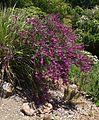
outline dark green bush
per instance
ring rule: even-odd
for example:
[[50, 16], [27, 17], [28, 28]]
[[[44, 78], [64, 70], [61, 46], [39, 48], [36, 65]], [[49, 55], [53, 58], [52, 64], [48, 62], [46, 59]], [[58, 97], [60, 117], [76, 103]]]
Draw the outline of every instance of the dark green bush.
[[44, 11], [48, 13], [61, 13], [62, 15], [66, 15], [70, 13], [71, 13], [71, 9], [69, 4], [64, 3], [63, 0], [33, 0], [34, 5], [39, 7], [40, 8]]
[[19, 8], [26, 7], [33, 5], [32, 0], [1, 0], [0, 3], [2, 4], [3, 8], [6, 7], [13, 7], [14, 5]]
[[96, 5], [99, 5], [99, 0], [65, 0], [65, 2], [69, 2], [73, 7], [78, 6], [78, 5], [85, 8], [90, 8]]

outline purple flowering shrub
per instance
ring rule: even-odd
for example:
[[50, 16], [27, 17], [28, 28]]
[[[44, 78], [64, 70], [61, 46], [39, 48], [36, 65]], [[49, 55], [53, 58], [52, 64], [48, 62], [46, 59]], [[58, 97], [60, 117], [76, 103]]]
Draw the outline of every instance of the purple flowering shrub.
[[[22, 52], [18, 52], [15, 55], [14, 53], [12, 58], [11, 59], [10, 63], [13, 73], [16, 73], [18, 79], [22, 80], [23, 78], [28, 81], [32, 79], [32, 82], [27, 85], [33, 84], [34, 91], [31, 93], [36, 96], [35, 99], [37, 98], [41, 101], [47, 100], [48, 99], [48, 95], [47, 93], [49, 88], [48, 83], [50, 81], [46, 80], [46, 77], [50, 78], [50, 80], [52, 80], [51, 84], [55, 82], [54, 81], [62, 79], [64, 84], [68, 84], [66, 83], [69, 82], [69, 77], [71, 66], [74, 64], [81, 69], [81, 71], [85, 72], [89, 72], [91, 69], [92, 62], [90, 58], [81, 51], [84, 51], [84, 45], [82, 44], [78, 44], [76, 41], [77, 37], [72, 29], [67, 27], [60, 22], [60, 19], [58, 15], [54, 15], [52, 14], [40, 19], [36, 18], [27, 18], [25, 22], [26, 26], [24, 30], [18, 29], [17, 33], [18, 35], [18, 42], [19, 40], [21, 41], [17, 43], [18, 44], [16, 49], [17, 49]], [[16, 44], [15, 43], [15, 46], [16, 48]], [[21, 47], [20, 45], [21, 42]], [[24, 85], [24, 80], [23, 83]]]
[[64, 84], [67, 84], [69, 81], [70, 69], [73, 64], [80, 68], [81, 71], [85, 72], [89, 72], [93, 63], [91, 59], [83, 52], [84, 50], [84, 45], [82, 44], [78, 44], [76, 41], [77, 37], [72, 29], [67, 27], [60, 22], [60, 19], [58, 15], [55, 15], [51, 14], [41, 19], [35, 18], [28, 18], [26, 19], [27, 29], [23, 31], [19, 31], [18, 33], [20, 37], [20, 40], [24, 42], [25, 47], [31, 49], [31, 51], [26, 53], [28, 55], [32, 65], [32, 69], [33, 71], [32, 76], [37, 89], [36, 90], [37, 93], [36, 94], [34, 93], [39, 100], [42, 101], [47, 100], [48, 98], [47, 92], [49, 88], [47, 82], [49, 82], [50, 81], [46, 80], [46, 77], [51, 79], [50, 80], [52, 81], [51, 84], [55, 83], [54, 81], [62, 79]]
[[[35, 69], [35, 75], [38, 79], [42, 79], [40, 78], [43, 77], [47, 75], [52, 79], [54, 80], [58, 80], [61, 78], [63, 79], [64, 83], [68, 82], [68, 78], [70, 69], [72, 64], [75, 64], [76, 66], [81, 68], [81, 71], [87, 72], [90, 71], [92, 63], [92, 61], [82, 52], [84, 49], [84, 48], [83, 44], [78, 44], [76, 41], [77, 37], [71, 28], [69, 28], [65, 26], [61, 23], [58, 15], [49, 15], [42, 19], [41, 20], [36, 18], [37, 19], [31, 19], [31, 18], [26, 20], [26, 24], [33, 27], [27, 31], [24, 31], [20, 32], [21, 36], [21, 37], [27, 44], [31, 44], [31, 45], [33, 49], [33, 55], [31, 58], [33, 65]], [[24, 36], [21, 35], [25, 34], [24, 35]]]

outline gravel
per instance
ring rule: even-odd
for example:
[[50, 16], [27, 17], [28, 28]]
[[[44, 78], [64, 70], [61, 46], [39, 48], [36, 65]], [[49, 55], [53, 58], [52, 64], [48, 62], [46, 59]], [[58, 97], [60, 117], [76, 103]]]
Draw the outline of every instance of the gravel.
[[[20, 97], [16, 96], [15, 95], [9, 98], [3, 99], [5, 98], [0, 99], [0, 120], [99, 120], [99, 107], [96, 107], [94, 103], [90, 102], [92, 101], [87, 99], [83, 96], [82, 96], [78, 99], [77, 100], [74, 104], [68, 104], [62, 101], [61, 102], [61, 97], [64, 95], [60, 92], [58, 91], [54, 92], [56, 91], [50, 91], [54, 94], [52, 94], [54, 98], [54, 100], [51, 101], [52, 107], [53, 105], [53, 109], [50, 113], [46, 114], [42, 113], [40, 115], [40, 113], [34, 116], [27, 116], [25, 115], [20, 111], [23, 104], [25, 100], [21, 99]], [[55, 96], [56, 98], [57, 96], [58, 100], [56, 99], [55, 101]]]

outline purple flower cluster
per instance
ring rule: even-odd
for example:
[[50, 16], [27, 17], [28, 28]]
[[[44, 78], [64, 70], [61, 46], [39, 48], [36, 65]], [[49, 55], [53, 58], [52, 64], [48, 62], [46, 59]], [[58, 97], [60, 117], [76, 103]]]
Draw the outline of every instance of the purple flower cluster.
[[31, 44], [31, 45], [33, 49], [33, 55], [31, 59], [34, 67], [35, 73], [36, 73], [35, 76], [37, 76], [37, 79], [41, 80], [43, 77], [47, 75], [48, 76], [53, 80], [58, 80], [61, 78], [63, 79], [64, 83], [67, 83], [71, 66], [73, 64], [81, 68], [82, 71], [86, 72], [90, 71], [92, 63], [92, 61], [82, 52], [84, 49], [84, 45], [82, 44], [78, 44], [76, 41], [77, 37], [71, 28], [66, 27], [66, 26], [61, 23], [58, 15], [54, 15], [52, 14], [40, 19], [36, 18], [34, 19], [28, 18], [26, 21], [27, 26], [30, 26], [30, 28], [27, 32], [23, 31], [20, 33], [25, 35], [23, 37], [21, 36], [27, 44]]

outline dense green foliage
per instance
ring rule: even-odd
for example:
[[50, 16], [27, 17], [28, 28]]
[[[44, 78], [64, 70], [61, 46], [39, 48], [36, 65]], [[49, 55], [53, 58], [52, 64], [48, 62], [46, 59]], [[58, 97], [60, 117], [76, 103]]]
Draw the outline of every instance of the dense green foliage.
[[99, 91], [98, 93], [99, 89], [99, 78], [98, 80], [99, 76], [99, 61], [97, 57], [96, 56], [92, 56], [92, 54], [88, 52], [83, 52], [90, 57], [92, 60], [93, 58], [94, 64], [92, 68], [92, 71], [90, 73], [86, 74], [84, 74], [84, 73], [79, 70], [81, 69], [78, 69], [74, 64], [71, 68], [70, 77], [70, 79], [72, 83], [76, 83], [78, 85], [79, 89], [86, 92], [93, 100], [94, 102], [95, 100], [96, 105], [99, 106]]
[[39, 7], [40, 8], [44, 11], [48, 13], [59, 13], [65, 16], [66, 15], [70, 13], [71, 12], [70, 5], [63, 2], [63, 0], [33, 0], [34, 5]]
[[81, 82], [81, 89], [85, 91], [87, 91], [85, 92], [93, 98], [93, 101], [95, 101], [97, 106], [99, 106], [99, 62], [93, 66], [93, 68], [92, 72], [88, 75], [84, 75], [82, 76], [83, 80], [82, 78], [80, 82]]
[[83, 10], [82, 8], [78, 7], [77, 6], [74, 10], [74, 14], [72, 20], [72, 27], [75, 29], [77, 34], [78, 34], [79, 38], [79, 40], [84, 42], [86, 50], [89, 50], [87, 51], [91, 52], [99, 57], [99, 49], [98, 51], [99, 45], [99, 8], [97, 5], [95, 8], [91, 9], [87, 9]]
[[28, 18], [35, 17], [33, 18], [37, 17], [35, 18], [39, 17], [43, 17], [48, 14], [44, 13], [46, 12], [42, 12], [40, 8], [33, 6], [29, 6], [31, 7], [23, 8], [16, 8], [13, 10], [13, 14], [16, 15], [24, 16], [24, 18], [30, 17]]
[[90, 8], [96, 5], [99, 5], [99, 0], [63, 0], [66, 2], [72, 3], [71, 4], [73, 7], [78, 6], [80, 6], [84, 8]]

